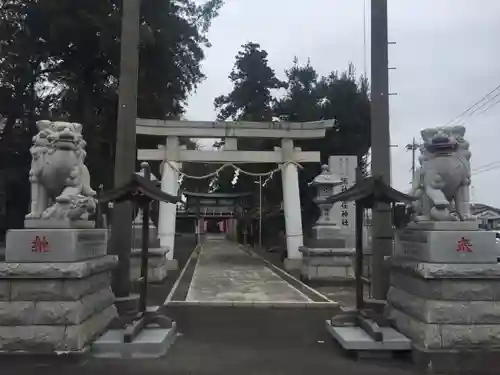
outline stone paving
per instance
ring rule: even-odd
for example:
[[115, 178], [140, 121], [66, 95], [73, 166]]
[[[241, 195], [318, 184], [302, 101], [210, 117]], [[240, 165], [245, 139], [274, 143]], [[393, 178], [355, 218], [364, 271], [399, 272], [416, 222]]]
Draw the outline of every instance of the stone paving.
[[215, 301], [219, 302], [223, 301], [268, 302], [311, 302], [307, 296], [292, 286], [268, 268], [262, 261], [243, 250], [237, 245], [222, 239], [210, 239], [202, 246], [198, 257], [198, 261], [188, 293], [186, 301]]

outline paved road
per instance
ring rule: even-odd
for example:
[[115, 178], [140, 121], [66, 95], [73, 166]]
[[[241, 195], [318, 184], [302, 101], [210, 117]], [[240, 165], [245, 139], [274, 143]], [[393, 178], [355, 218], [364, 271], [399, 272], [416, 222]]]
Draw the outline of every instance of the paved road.
[[308, 311], [288, 309], [214, 308], [203, 307], [197, 308], [190, 307], [183, 311], [177, 311], [182, 333], [164, 358], [157, 360], [84, 360], [67, 363], [60, 361], [38, 359], [34, 364], [23, 361], [14, 362], [1, 360], [2, 373], [19, 375], [40, 374], [103, 375], [117, 374], [164, 375], [300, 375], [308, 374], [315, 375], [404, 375], [415, 374], [410, 364], [401, 361], [359, 362], [347, 357], [332, 341], [323, 327], [323, 322], [326, 317], [321, 311]]

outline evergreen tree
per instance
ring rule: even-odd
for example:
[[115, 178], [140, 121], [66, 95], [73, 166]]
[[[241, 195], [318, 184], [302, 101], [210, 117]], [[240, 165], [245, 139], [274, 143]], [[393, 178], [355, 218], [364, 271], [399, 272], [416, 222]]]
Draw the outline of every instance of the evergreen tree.
[[[111, 186], [113, 174], [108, 172], [100, 176], [98, 170], [113, 168], [116, 125], [117, 91], [120, 59], [121, 1], [115, 0], [6, 0], [0, 3], [0, 94], [14, 98], [1, 106], [0, 111], [8, 119], [0, 145], [2, 152], [12, 140], [10, 136], [16, 119], [23, 119], [28, 133], [34, 133], [34, 121], [41, 116], [80, 122], [84, 125], [84, 135], [88, 143], [88, 163], [94, 174], [94, 182]], [[209, 0], [204, 4], [198, 6], [194, 0], [151, 0], [142, 1], [138, 117], [164, 119], [179, 116], [183, 113], [187, 97], [204, 78], [199, 65], [204, 58], [203, 47], [209, 45], [207, 37], [208, 27], [222, 5], [222, 0]], [[156, 146], [157, 141], [139, 139], [138, 145]], [[29, 143], [23, 148], [29, 150]]]
[[214, 101], [214, 105], [219, 111], [218, 120], [226, 120], [228, 119], [250, 121], [270, 121], [273, 116], [273, 111], [272, 107], [274, 102], [273, 91], [285, 87], [285, 84], [276, 77], [274, 70], [268, 66], [267, 52], [261, 49], [259, 44], [250, 42], [242, 46], [236, 57], [236, 61], [229, 78], [233, 85], [233, 90], [228, 94], [217, 97]]
[[[336, 155], [357, 155], [363, 162], [370, 146], [370, 103], [367, 80], [364, 76], [357, 80], [354, 67], [351, 63], [346, 72], [340, 73], [335, 71], [324, 77], [320, 77], [309, 61], [304, 65], [300, 66], [295, 58], [292, 68], [286, 71], [288, 82], [288, 89], [286, 94], [276, 105], [276, 114], [291, 121], [315, 121], [323, 119], [336, 119], [335, 127], [327, 130], [324, 138], [317, 140], [302, 140], [295, 143], [304, 150], [320, 151], [321, 157], [321, 164], [327, 164], [329, 156]], [[321, 170], [320, 164], [305, 164], [299, 175], [299, 182], [304, 226], [309, 227], [314, 223], [318, 214], [317, 206], [313, 202], [315, 192], [307, 185]]]
[[[102, 183], [107, 188], [112, 187], [116, 129], [117, 95], [120, 58], [121, 0], [2, 0], [0, 4], [0, 115], [7, 119], [0, 137], [0, 170], [9, 166], [24, 171], [19, 177], [26, 185], [30, 159], [29, 149], [37, 118], [47, 118], [81, 122], [84, 126], [84, 136], [87, 141], [87, 160], [95, 189]], [[203, 5], [194, 0], [150, 0], [142, 1], [138, 106], [139, 117], [162, 119], [179, 117], [183, 113], [188, 96], [204, 78], [199, 65], [204, 58], [203, 48], [210, 46], [207, 36], [208, 28], [222, 6], [223, 0], [207, 0]], [[156, 148], [158, 139], [139, 137], [137, 147]], [[21, 203], [25, 211], [26, 196]]]
[[[339, 73], [335, 71], [321, 78], [309, 61], [301, 66], [295, 57], [292, 67], [285, 71], [287, 82], [282, 82], [276, 79], [274, 72], [267, 64], [267, 54], [253, 44], [247, 44], [237, 56], [235, 66], [230, 78], [234, 85], [232, 92], [215, 100], [216, 107], [220, 110], [219, 119], [224, 120], [228, 118], [242, 120], [269, 121], [274, 116], [293, 122], [315, 121], [325, 119], [336, 119], [336, 124], [333, 129], [328, 129], [324, 139], [295, 141], [296, 146], [305, 150], [320, 151], [321, 163], [326, 164], [330, 155], [357, 155], [363, 158], [370, 146], [370, 104], [367, 80], [363, 77], [357, 78], [352, 63], [345, 72]], [[305, 164], [299, 174], [299, 183], [304, 227], [310, 227], [317, 219], [317, 206], [313, 202], [315, 192], [307, 185], [321, 170], [320, 163], [316, 164]], [[264, 190], [264, 194], [268, 201], [279, 203], [282, 198], [281, 174], [277, 173]], [[242, 149], [263, 150], [265, 142], [261, 140], [244, 140]], [[239, 190], [252, 189], [253, 179], [242, 179], [240, 174], [241, 185], [236, 187]], [[273, 89], [286, 88], [286, 94], [279, 100], [273, 98]], [[231, 172], [219, 178], [219, 183], [227, 183], [233, 177]], [[266, 170], [266, 165], [252, 166], [256, 170]]]
[[[268, 64], [267, 53], [259, 44], [251, 42], [242, 46], [236, 57], [235, 65], [229, 77], [233, 85], [232, 91], [226, 95], [221, 95], [214, 100], [214, 104], [218, 112], [218, 120], [222, 121], [230, 119], [240, 121], [271, 121], [274, 115], [274, 108], [275, 100], [273, 94], [279, 89], [286, 87], [285, 83], [278, 79], [274, 71]], [[217, 180], [219, 191], [252, 191], [258, 189], [258, 185], [254, 184], [257, 178], [240, 173], [236, 185], [232, 186], [234, 172], [228, 168], [221, 173]], [[271, 150], [276, 143], [265, 139], [238, 139], [238, 150]], [[241, 168], [253, 172], [263, 172], [275, 167], [271, 164], [266, 165], [252, 164], [246, 164]]]

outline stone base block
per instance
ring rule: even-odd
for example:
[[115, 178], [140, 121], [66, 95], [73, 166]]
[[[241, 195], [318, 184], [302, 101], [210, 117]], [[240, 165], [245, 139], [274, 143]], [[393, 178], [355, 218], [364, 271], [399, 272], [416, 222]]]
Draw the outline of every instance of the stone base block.
[[442, 348], [442, 343], [440, 330], [438, 324], [427, 324], [419, 321], [391, 306], [388, 306], [385, 311], [386, 316], [400, 332], [412, 340], [413, 345], [417, 345], [426, 349], [431, 348], [438, 349]]
[[425, 323], [436, 324], [480, 325], [481, 324], [500, 324], [500, 301], [467, 301], [461, 300], [457, 301], [449, 300], [431, 300], [420, 297], [393, 286], [388, 290], [387, 301], [395, 308]]
[[304, 254], [301, 272], [302, 272], [302, 277], [308, 280], [343, 280], [353, 280], [355, 276], [354, 269], [354, 261], [355, 251], [352, 249], [335, 249], [301, 248], [301, 252]]
[[[388, 304], [385, 313], [399, 331], [412, 339], [414, 360], [426, 373], [473, 373], [488, 374], [488, 367], [483, 367], [483, 357], [487, 362], [500, 352], [500, 267], [498, 263], [476, 264], [459, 263], [455, 264], [442, 264], [417, 262], [394, 257], [391, 261], [391, 285], [387, 297]], [[495, 360], [496, 367], [500, 361]]]
[[14, 353], [15, 352], [29, 352], [35, 354], [44, 354], [58, 352], [65, 352], [80, 351], [94, 339], [102, 334], [113, 319], [117, 317], [116, 309], [113, 304], [104, 310], [92, 316], [80, 324], [68, 326], [60, 325], [39, 325], [17, 326], [0, 326], [0, 352]]
[[[148, 282], [160, 282], [164, 280], [167, 276], [168, 271], [167, 266], [167, 261], [165, 257], [167, 250], [159, 248], [157, 249], [150, 249], [148, 253]], [[141, 274], [141, 265], [142, 261], [141, 256], [141, 249], [133, 249], [131, 256], [131, 268], [130, 277], [133, 282], [139, 279]]]
[[321, 225], [317, 225], [312, 228], [312, 237], [318, 239], [335, 239], [339, 237], [342, 233], [342, 228], [338, 226], [334, 225], [324, 225], [319, 224]]
[[346, 243], [345, 239], [339, 238], [330, 239], [326, 239], [308, 238], [309, 239], [304, 239], [304, 246], [308, 248], [345, 248], [345, 243]]
[[[148, 267], [148, 283], [158, 283], [162, 282], [168, 276], [168, 271], [164, 265], [156, 267]], [[140, 265], [137, 266], [131, 265], [130, 280], [134, 282], [140, 279], [141, 273]]]
[[92, 346], [92, 353], [95, 357], [104, 358], [135, 358], [139, 359], [152, 358], [159, 358], [165, 355], [168, 349], [175, 339], [176, 335], [176, 327], [174, 322], [173, 327], [168, 329], [164, 328], [147, 328], [141, 331], [138, 336], [134, 339], [132, 343], [123, 343], [123, 330], [111, 330], [94, 342]]
[[464, 350], [462, 351], [476, 350], [487, 347], [490, 348], [500, 348], [500, 324], [462, 325], [464, 324], [448, 324], [426, 323], [414, 318], [392, 306], [389, 306], [386, 311], [386, 315], [395, 325], [400, 332], [412, 339], [413, 344], [424, 349], [443, 350]]
[[6, 249], [5, 258], [6, 262], [77, 262], [88, 259], [105, 256], [107, 252], [107, 229], [22, 229], [20, 230], [8, 230], [6, 238]]
[[352, 268], [353, 264], [353, 260], [351, 256], [347, 255], [345, 256], [337, 255], [339, 256], [321, 257], [304, 257], [303, 260], [304, 265], [317, 266], [344, 266]]
[[0, 352], [21, 352], [48, 354], [56, 352], [79, 352], [94, 339], [104, 332], [109, 323], [117, 316], [113, 294], [110, 288], [110, 272], [117, 262], [116, 257], [106, 256], [85, 261], [72, 263], [0, 263]]
[[168, 271], [175, 271], [179, 269], [179, 265], [177, 259], [167, 259], [166, 262], [166, 267]]
[[342, 327], [338, 326], [332, 326], [331, 322], [327, 321], [326, 323], [326, 327], [328, 331], [333, 337], [345, 350], [366, 351], [407, 351], [411, 350], [411, 341], [406, 337], [392, 328], [390, 327], [382, 327], [384, 339], [383, 341], [375, 341], [361, 328], [357, 326], [346, 326]]
[[90, 276], [76, 279], [10, 279], [0, 278], [0, 302], [31, 301], [77, 301], [100, 290], [105, 288], [110, 285], [110, 274], [106, 272], [101, 272]]
[[410, 273], [396, 272], [391, 272], [390, 278], [391, 284], [400, 290], [411, 294], [416, 297], [428, 300], [461, 301], [500, 301], [500, 289], [499, 280], [494, 278], [470, 278], [466, 279], [454, 278], [432, 278], [428, 279], [416, 276]]
[[424, 230], [453, 231], [477, 231], [479, 228], [479, 221], [422, 221], [420, 222], [411, 222], [407, 225], [406, 229]]
[[472, 265], [462, 264], [446, 265], [406, 262], [393, 262], [391, 277], [392, 287], [388, 294], [388, 301], [393, 310], [391, 314], [395, 319], [396, 325], [401, 331], [414, 339], [414, 343], [423, 349], [442, 350], [454, 350], [458, 348], [464, 351], [478, 350], [484, 346], [500, 346], [500, 340], [496, 339], [500, 332], [500, 278], [498, 272], [498, 265]]
[[[155, 225], [151, 225], [150, 224], [148, 237], [149, 241], [149, 245], [148, 245], [150, 249], [158, 248], [160, 247], [160, 243], [156, 227], [153, 226]], [[138, 249], [142, 247], [142, 224], [141, 226], [135, 225], [134, 224], [132, 228], [133, 232], [133, 247]]]
[[335, 280], [342, 281], [349, 280], [354, 280], [354, 269], [350, 266], [340, 266], [330, 265], [316, 266], [306, 265], [302, 267], [301, 273], [303, 278], [307, 280], [312, 280], [335, 281]]
[[0, 321], [3, 326], [55, 325], [78, 325], [97, 313], [114, 304], [114, 296], [109, 287], [107, 287], [87, 295], [78, 300], [68, 301], [61, 300], [55, 301], [6, 301], [0, 302]]
[[500, 348], [483, 348], [475, 350], [470, 350], [466, 351], [460, 350], [434, 350], [424, 349], [414, 345], [413, 350], [413, 361], [420, 371], [419, 373], [432, 375], [437, 374], [451, 374], [449, 375], [465, 374], [497, 375], [500, 364]]
[[415, 345], [426, 350], [475, 350], [487, 347], [500, 347], [500, 278], [498, 264], [447, 264], [421, 263], [395, 258], [391, 263], [391, 287], [387, 297], [388, 305], [387, 312], [388, 316], [402, 333], [412, 338]]
[[465, 280], [469, 281], [474, 280], [500, 280], [500, 263], [469, 264], [465, 263], [455, 263], [445, 264], [420, 262], [399, 257], [391, 257], [389, 261], [392, 272], [400, 273], [427, 280]]
[[355, 249], [345, 248], [320, 248], [302, 247], [298, 249], [304, 256], [304, 258], [308, 257], [313, 258], [319, 257], [326, 258], [349, 259], [355, 256]]
[[396, 232], [395, 245], [395, 255], [398, 256], [423, 262], [436, 263], [497, 263], [497, 259], [499, 255], [496, 244], [495, 233], [486, 231], [438, 230], [424, 230], [405, 229]]

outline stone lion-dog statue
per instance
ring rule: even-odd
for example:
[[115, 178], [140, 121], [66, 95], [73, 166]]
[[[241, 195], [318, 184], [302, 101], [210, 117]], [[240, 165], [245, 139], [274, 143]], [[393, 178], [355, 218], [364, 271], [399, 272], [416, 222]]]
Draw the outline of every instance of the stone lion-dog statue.
[[30, 150], [32, 157], [32, 162], [29, 174], [31, 185], [31, 207], [26, 219], [77, 220], [88, 220], [88, 215], [94, 212], [96, 207], [95, 192], [90, 185], [90, 174], [84, 163], [86, 155], [85, 148], [86, 144], [82, 136], [82, 125], [77, 123], [61, 122], [55, 122], [44, 120], [36, 123], [38, 131], [37, 135], [33, 137], [33, 145]]
[[470, 206], [470, 193], [471, 175], [469, 143], [464, 139], [465, 131], [465, 126], [428, 128], [421, 131], [423, 143], [420, 147], [421, 154], [419, 158], [420, 167], [415, 174], [410, 194], [418, 198], [413, 207], [415, 221], [466, 221], [477, 220], [471, 215]]

